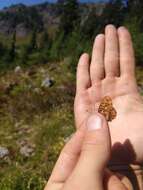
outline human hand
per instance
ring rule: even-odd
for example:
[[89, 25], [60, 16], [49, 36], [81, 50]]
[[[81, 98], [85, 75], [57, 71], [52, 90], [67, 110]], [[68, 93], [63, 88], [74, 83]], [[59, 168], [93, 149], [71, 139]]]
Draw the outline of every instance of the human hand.
[[127, 190], [124, 184], [114, 175], [108, 171], [106, 173], [105, 168], [107, 163], [110, 157], [111, 149], [110, 137], [109, 130], [107, 123], [103, 116], [99, 115], [92, 115], [86, 120], [86, 124], [78, 129], [72, 138], [65, 146], [62, 151], [53, 171], [51, 176], [44, 190], [103, 190], [104, 188], [107, 190], [114, 190], [112, 189], [121, 190]]
[[105, 34], [99, 34], [96, 38], [94, 43], [92, 55], [91, 64], [89, 62], [89, 54], [83, 54], [79, 61], [77, 72], [77, 90], [75, 100], [75, 104], [74, 108], [75, 112], [75, 119], [77, 128], [84, 124], [87, 118], [92, 114], [97, 112], [101, 99], [105, 96], [109, 96], [112, 98], [113, 104], [117, 112], [117, 117], [111, 122], [109, 122], [109, 126], [110, 130], [112, 146], [112, 163], [116, 164], [143, 163], [143, 151], [142, 147], [143, 141], [143, 102], [139, 93], [137, 87], [135, 76], [135, 62], [134, 53], [132, 45], [131, 37], [128, 31], [125, 27], [121, 27], [117, 29], [112, 25], [108, 25], [105, 29]]

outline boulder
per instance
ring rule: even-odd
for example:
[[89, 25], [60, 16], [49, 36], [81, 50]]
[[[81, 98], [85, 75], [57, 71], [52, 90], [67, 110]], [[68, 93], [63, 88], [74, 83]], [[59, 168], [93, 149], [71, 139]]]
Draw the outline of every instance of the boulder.
[[21, 73], [22, 71], [21, 67], [20, 66], [16, 66], [14, 72], [17, 73]]
[[47, 77], [42, 81], [41, 86], [41, 87], [45, 88], [49, 88], [49, 87], [53, 86], [53, 82], [54, 84], [53, 80], [52, 80], [48, 77]]
[[20, 154], [25, 157], [29, 157], [34, 155], [34, 147], [31, 146], [27, 144], [26, 144], [20, 148]]
[[9, 155], [9, 150], [8, 149], [4, 147], [0, 147], [0, 158], [3, 158]]

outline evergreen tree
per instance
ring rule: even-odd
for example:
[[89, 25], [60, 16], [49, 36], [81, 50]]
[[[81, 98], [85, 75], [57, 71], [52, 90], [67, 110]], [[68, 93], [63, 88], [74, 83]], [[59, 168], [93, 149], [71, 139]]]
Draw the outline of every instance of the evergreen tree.
[[24, 64], [23, 65], [27, 64], [27, 62], [29, 58], [29, 47], [30, 46], [26, 45], [21, 48], [20, 59], [20, 64]]
[[40, 46], [40, 49], [49, 49], [51, 45], [51, 41], [48, 34], [46, 30], [45, 29], [43, 33], [42, 33], [39, 46]]
[[140, 10], [143, 9], [143, 1], [141, 0], [126, 0], [125, 2], [127, 6], [129, 12], [132, 14], [132, 13], [137, 16], [139, 13], [140, 15]]
[[35, 28], [32, 33], [31, 42], [31, 47], [32, 49], [36, 49], [37, 47], [37, 32]]
[[6, 50], [2, 42], [0, 42], [0, 57], [3, 57], [6, 51]]
[[143, 33], [143, 13], [142, 15], [143, 9], [143, 1], [141, 0], [127, 0], [126, 4], [127, 2], [127, 5], [128, 17], [137, 18], [139, 20], [140, 24], [140, 29]]
[[72, 32], [77, 25], [78, 25], [79, 21], [79, 5], [77, 0], [60, 0], [58, 1], [59, 5], [59, 8], [61, 13], [60, 30], [65, 32], [63, 33], [66, 35], [67, 35]]
[[28, 44], [22, 47], [21, 52], [20, 59], [21, 59], [20, 63], [23, 64], [27, 64], [27, 62], [29, 59], [30, 54], [31, 54], [35, 51], [36, 51], [38, 46], [37, 45], [37, 32], [36, 28], [34, 28], [31, 34], [31, 36], [30, 40]]
[[52, 45], [50, 49], [50, 59], [53, 60], [59, 61], [60, 60], [63, 58], [63, 50], [65, 50], [65, 44], [63, 43], [64, 39], [64, 32], [60, 32], [62, 33], [57, 33], [57, 34], [54, 40], [53, 41]]
[[28, 47], [29, 53], [31, 53], [35, 50], [37, 49], [37, 30], [34, 28], [32, 32], [30, 42]]
[[124, 0], [110, 0], [106, 5], [100, 18], [100, 24], [102, 29], [103, 27], [104, 29], [105, 25], [110, 24], [114, 24], [116, 26], [120, 26], [122, 23], [126, 15], [126, 10], [125, 5], [123, 1]]
[[143, 33], [142, 33], [140, 28], [141, 24], [141, 21], [137, 18], [139, 17], [127, 17], [124, 23], [124, 24], [129, 30], [131, 34], [133, 42], [134, 48], [135, 49], [136, 63], [139, 65], [143, 65]]
[[16, 55], [16, 31], [15, 31], [12, 38], [12, 41], [9, 54], [10, 54], [10, 59], [13, 60], [14, 60], [14, 59]]
[[39, 62], [42, 63], [47, 63], [49, 59], [50, 55], [50, 52], [52, 43], [51, 39], [50, 39], [47, 31], [45, 29], [41, 36], [39, 44], [39, 51], [40, 49], [39, 54]]
[[89, 39], [90, 39], [94, 36], [95, 36], [98, 31], [99, 33], [99, 16], [97, 16], [96, 11], [96, 7], [92, 7], [86, 19], [85, 18], [81, 24], [81, 34], [83, 34], [83, 36]]
[[16, 30], [13, 34], [11, 44], [7, 51], [6, 52], [4, 57], [4, 61], [8, 63], [14, 61], [14, 60], [16, 56]]

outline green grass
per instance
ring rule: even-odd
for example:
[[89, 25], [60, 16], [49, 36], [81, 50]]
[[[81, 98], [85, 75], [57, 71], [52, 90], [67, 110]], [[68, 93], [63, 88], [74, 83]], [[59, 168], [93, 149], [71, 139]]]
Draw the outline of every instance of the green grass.
[[[44, 187], [50, 175], [54, 165], [67, 137], [74, 132], [73, 103], [75, 91], [75, 75], [70, 72], [68, 58], [63, 62], [55, 62], [42, 65], [40, 64], [31, 66], [31, 68], [27, 67], [23, 68], [23, 74], [17, 75], [11, 70], [0, 73], [0, 82], [1, 80], [0, 89], [0, 146], [6, 147], [10, 150], [10, 156], [0, 160], [0, 190], [43, 190]], [[23, 141], [34, 148], [34, 155], [30, 157], [25, 157], [20, 154], [21, 142]], [[40, 85], [42, 81], [48, 74], [54, 81], [54, 86], [47, 89], [42, 89]], [[137, 68], [137, 80], [140, 85], [143, 85], [143, 73], [140, 68]], [[8, 84], [13, 82], [17, 82], [17, 84], [11, 91], [7, 92], [4, 87]], [[30, 70], [34, 70], [34, 74], [30, 76], [26, 73]], [[34, 91], [35, 88], [40, 89], [38, 93]]]
[[[63, 106], [63, 107], [52, 111], [51, 113], [40, 116], [35, 117], [31, 124], [28, 127], [32, 129], [30, 134], [24, 134], [20, 135], [16, 134], [16, 130], [12, 132], [11, 127], [13, 128], [15, 127], [9, 124], [7, 130], [5, 125], [2, 130], [7, 132], [5, 135], [3, 134], [0, 135], [2, 139], [3, 144], [9, 148], [13, 154], [9, 160], [4, 160], [1, 164], [1, 169], [0, 174], [1, 178], [0, 183], [0, 189], [8, 189], [12, 190], [21, 189], [42, 189], [46, 181], [50, 175], [52, 169], [60, 151], [64, 144], [64, 139], [70, 135], [73, 130], [73, 119], [71, 111], [67, 107]], [[29, 158], [25, 158], [19, 155], [19, 146], [16, 142], [21, 139], [27, 139], [31, 143], [35, 145], [35, 155]], [[7, 134], [10, 133], [13, 138], [7, 141]], [[22, 126], [24, 127], [24, 123]]]
[[[70, 86], [74, 84], [74, 77], [68, 70], [68, 66], [62, 63], [51, 63], [48, 65], [42, 65], [34, 66], [35, 74], [27, 77], [26, 72], [30, 69], [24, 68], [24, 74], [16, 77], [12, 70], [0, 75], [1, 85], [5, 87], [5, 83], [10, 83], [13, 81], [18, 81], [18, 85], [13, 88], [8, 94], [2, 89], [0, 99], [2, 103], [0, 109], [1, 114], [0, 117], [0, 145], [8, 148], [10, 152], [9, 157], [0, 160], [0, 190], [42, 190], [51, 172], [58, 155], [64, 144], [65, 139], [74, 131], [73, 110], [73, 101], [74, 89], [72, 93]], [[34, 155], [30, 157], [25, 157], [20, 154], [20, 141], [24, 141], [34, 147]], [[55, 82], [54, 86], [48, 89], [41, 89], [40, 85], [46, 74], [42, 75], [41, 69], [44, 69], [45, 71]], [[34, 88], [39, 88], [41, 91], [39, 95], [32, 91]], [[33, 84], [32, 89], [28, 88], [28, 84]], [[64, 86], [64, 90], [60, 86]]]

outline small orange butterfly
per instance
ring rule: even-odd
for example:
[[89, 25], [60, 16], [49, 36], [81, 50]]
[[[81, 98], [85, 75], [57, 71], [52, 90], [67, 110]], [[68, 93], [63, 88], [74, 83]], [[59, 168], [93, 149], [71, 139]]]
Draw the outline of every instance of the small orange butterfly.
[[99, 113], [103, 115], [106, 119], [107, 121], [111, 121], [116, 118], [117, 113], [114, 107], [113, 108], [112, 100], [109, 96], [105, 96], [101, 101], [98, 111]]

